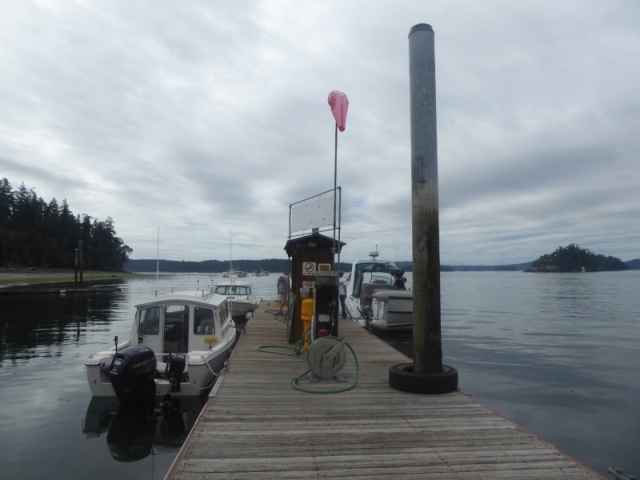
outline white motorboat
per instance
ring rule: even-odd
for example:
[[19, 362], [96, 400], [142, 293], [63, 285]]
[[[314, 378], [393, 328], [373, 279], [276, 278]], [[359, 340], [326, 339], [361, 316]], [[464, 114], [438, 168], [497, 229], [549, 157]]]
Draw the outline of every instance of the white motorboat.
[[374, 251], [369, 254], [371, 259], [353, 262], [352, 270], [347, 280], [346, 304], [350, 317], [365, 327], [381, 331], [411, 331], [413, 326], [412, 312], [413, 308], [413, 292], [405, 288], [404, 271], [389, 261], [377, 260], [378, 252]]
[[150, 301], [136, 306], [136, 312], [129, 339], [119, 344], [116, 336], [112, 348], [90, 355], [84, 363], [89, 386], [94, 396], [104, 397], [116, 396], [122, 404], [137, 404], [146, 402], [149, 398], [166, 396], [185, 397], [203, 395], [209, 392], [235, 345], [237, 331], [231, 317], [231, 312], [227, 297], [204, 291], [163, 294]]
[[252, 284], [243, 280], [239, 280], [235, 275], [231, 275], [228, 280], [217, 283], [214, 289], [215, 294], [224, 296], [228, 299], [233, 320], [238, 324], [242, 325], [247, 322], [259, 304], [259, 300], [252, 292]]
[[229, 271], [224, 271], [222, 274], [223, 277], [228, 278], [233, 276], [238, 277], [247, 277], [247, 273], [243, 271], [239, 270], [236, 269], [232, 267]]
[[259, 269], [261, 270], [257, 270], [254, 274], [254, 276], [269, 276], [269, 272], [263, 269]]

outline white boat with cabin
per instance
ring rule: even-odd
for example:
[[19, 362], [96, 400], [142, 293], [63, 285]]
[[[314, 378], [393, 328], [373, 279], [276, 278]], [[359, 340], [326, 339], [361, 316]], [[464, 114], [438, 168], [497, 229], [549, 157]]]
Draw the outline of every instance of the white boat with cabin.
[[235, 269], [236, 268], [231, 267], [228, 271], [224, 271], [222, 274], [223, 277], [228, 278], [233, 276], [238, 277], [247, 277], [247, 273], [243, 271]]
[[220, 295], [224, 296], [229, 300], [231, 314], [233, 319], [236, 323], [242, 325], [248, 321], [257, 307], [260, 301], [253, 293], [251, 283], [247, 281], [238, 279], [235, 275], [231, 275], [227, 280], [217, 283], [214, 289], [214, 293]]
[[406, 289], [405, 284], [404, 271], [396, 266], [393, 262], [378, 260], [379, 252], [371, 251], [369, 260], [361, 260], [353, 263], [351, 273], [347, 279], [346, 298], [346, 304], [350, 317], [367, 328], [380, 331], [411, 331], [413, 326], [413, 292]]
[[227, 297], [203, 291], [161, 294], [148, 302], [136, 306], [136, 311], [129, 339], [120, 345], [116, 336], [112, 348], [90, 355], [85, 362], [85, 369], [89, 386], [94, 397], [116, 396], [122, 404], [142, 404], [150, 398], [167, 396], [186, 397], [208, 394], [235, 345], [237, 331], [233, 322]]

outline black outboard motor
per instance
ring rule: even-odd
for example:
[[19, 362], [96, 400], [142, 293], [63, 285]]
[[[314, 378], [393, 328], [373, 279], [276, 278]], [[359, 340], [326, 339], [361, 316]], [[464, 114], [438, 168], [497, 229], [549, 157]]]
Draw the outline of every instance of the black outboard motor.
[[171, 383], [171, 392], [181, 392], [180, 385], [184, 371], [186, 367], [186, 357], [183, 355], [172, 354], [169, 358], [167, 368], [167, 372], [169, 379]]
[[370, 305], [366, 305], [362, 311], [360, 311], [361, 315], [365, 320], [365, 327], [369, 332], [373, 332], [373, 311], [371, 306]]
[[154, 378], [157, 365], [157, 361], [154, 353], [150, 348], [142, 346], [131, 346], [118, 351], [115, 355], [111, 365], [110, 374], [111, 384], [121, 404], [129, 406], [140, 405], [155, 397], [155, 387]]

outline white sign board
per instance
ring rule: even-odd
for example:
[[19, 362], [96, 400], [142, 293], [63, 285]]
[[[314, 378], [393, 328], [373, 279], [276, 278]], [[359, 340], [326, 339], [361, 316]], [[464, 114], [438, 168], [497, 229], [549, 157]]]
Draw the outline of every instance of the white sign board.
[[316, 274], [316, 263], [314, 262], [303, 262], [302, 269], [303, 269], [302, 274], [304, 276], [315, 276]]
[[331, 191], [294, 204], [290, 208], [290, 215], [291, 219], [290, 232], [300, 232], [333, 225], [334, 221], [334, 192]]

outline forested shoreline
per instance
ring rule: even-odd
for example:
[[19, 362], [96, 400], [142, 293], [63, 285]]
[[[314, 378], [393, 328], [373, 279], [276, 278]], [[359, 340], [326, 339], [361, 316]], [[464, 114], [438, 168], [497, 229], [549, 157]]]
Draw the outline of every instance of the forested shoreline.
[[65, 198], [60, 205], [55, 198], [47, 202], [37, 195], [34, 189], [27, 188], [23, 182], [17, 190], [13, 189], [8, 179], [4, 178], [0, 181], [0, 268], [28, 267], [47, 268], [72, 269], [76, 267], [76, 251], [82, 244], [82, 261], [84, 269], [121, 272], [132, 250], [116, 234], [113, 219], [109, 217], [102, 221], [87, 214], [75, 215], [69, 208]]
[[[83, 269], [112, 272], [135, 271], [147, 272], [156, 270], [158, 260], [130, 260], [129, 256], [133, 250], [116, 235], [114, 220], [110, 217], [102, 221], [87, 214], [75, 215], [69, 208], [65, 198], [60, 205], [55, 198], [47, 202], [37, 195], [34, 189], [27, 188], [23, 182], [17, 190], [13, 189], [8, 179], [0, 179], [0, 268], [30, 268], [75, 269], [77, 259], [77, 251], [82, 244]], [[621, 270], [640, 267], [640, 259], [622, 262], [619, 258], [595, 254], [574, 244], [563, 247], [558, 247], [555, 252], [543, 255], [531, 263], [488, 266], [441, 266], [442, 271], [516, 270], [535, 272], [587, 272]], [[228, 262], [219, 260], [189, 261], [160, 260], [159, 269], [165, 272], [192, 272], [215, 273], [227, 270], [229, 266]], [[272, 272], [281, 271], [288, 266], [288, 260], [284, 259], [234, 260], [234, 267], [247, 272], [263, 269]], [[401, 268], [408, 272], [412, 271], [412, 262], [395, 262]], [[339, 268], [345, 271], [350, 271], [350, 264], [342, 263]]]
[[560, 273], [610, 271], [625, 270], [630, 267], [624, 262], [618, 258], [594, 253], [577, 245], [572, 243], [564, 247], [558, 247], [555, 251], [550, 254], [545, 254], [541, 256], [533, 262], [529, 271], [534, 272], [556, 272]]

